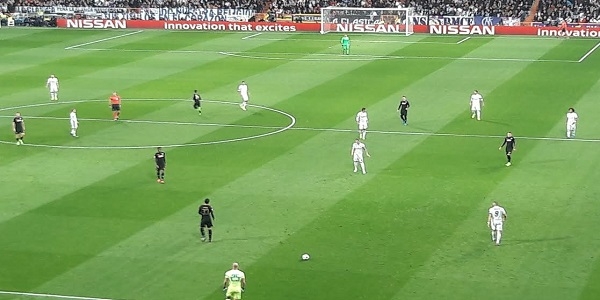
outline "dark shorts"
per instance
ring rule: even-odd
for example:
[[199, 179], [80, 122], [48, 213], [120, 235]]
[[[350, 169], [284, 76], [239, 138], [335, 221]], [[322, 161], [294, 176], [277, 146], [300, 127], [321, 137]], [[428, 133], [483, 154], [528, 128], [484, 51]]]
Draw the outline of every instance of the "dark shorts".
[[212, 228], [213, 227], [212, 220], [210, 220], [202, 219], [200, 223], [200, 227], [207, 228], [205, 227], [210, 228]]
[[511, 154], [513, 150], [513, 148], [506, 147], [508, 148], [504, 149], [506, 150], [506, 154]]
[[165, 169], [165, 165], [160, 165], [160, 164], [156, 166], [156, 169], [159, 170], [164, 170]]
[[113, 104], [111, 105], [112, 111], [120, 111], [121, 109], [121, 105], [119, 104]]
[[15, 134], [23, 134], [24, 132], [24, 130], [22, 129], [16, 129], [15, 132]]
[[561, 31], [562, 33], [566, 33], [566, 29], [564, 28], [562, 28]]
[[196, 109], [200, 107], [201, 107], [201, 103], [199, 102], [195, 102], [193, 106], [194, 109]]
[[400, 110], [400, 114], [404, 116], [406, 116], [408, 112], [407, 110]]

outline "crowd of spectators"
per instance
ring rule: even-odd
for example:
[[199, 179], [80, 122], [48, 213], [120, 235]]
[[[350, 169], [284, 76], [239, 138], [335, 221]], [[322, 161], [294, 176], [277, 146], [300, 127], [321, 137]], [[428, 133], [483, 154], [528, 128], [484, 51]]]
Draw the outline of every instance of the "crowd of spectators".
[[[534, 0], [0, 0], [0, 11], [11, 12], [18, 6], [30, 6], [95, 7], [124, 7], [129, 8], [152, 7], [224, 8], [252, 9], [258, 12], [268, 11], [274, 16], [278, 16], [290, 14], [318, 14], [321, 7], [332, 6], [338, 6], [387, 8], [392, 7], [414, 7], [417, 15], [474, 16], [508, 17], [517, 18], [524, 20], [530, 13]], [[555, 23], [563, 19], [570, 23], [600, 22], [600, 0], [540, 0], [533, 22]]]

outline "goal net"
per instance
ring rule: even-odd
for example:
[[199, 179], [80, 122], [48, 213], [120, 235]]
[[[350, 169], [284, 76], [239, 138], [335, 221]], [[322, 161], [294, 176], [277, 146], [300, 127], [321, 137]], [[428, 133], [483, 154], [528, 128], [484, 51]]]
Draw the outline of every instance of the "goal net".
[[332, 32], [337, 32], [350, 33], [354, 32], [363, 33], [384, 33], [410, 35], [414, 33], [413, 28], [413, 22], [414, 8], [361, 8], [341, 7], [329, 6], [321, 9], [321, 34]]

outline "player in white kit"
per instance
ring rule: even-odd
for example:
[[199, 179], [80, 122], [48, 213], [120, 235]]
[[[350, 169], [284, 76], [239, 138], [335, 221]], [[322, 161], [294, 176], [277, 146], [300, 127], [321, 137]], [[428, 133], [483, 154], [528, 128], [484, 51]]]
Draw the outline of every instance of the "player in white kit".
[[567, 138], [575, 138], [577, 119], [578, 121], [578, 115], [575, 111], [574, 108], [569, 108], [568, 112], [566, 115], [566, 134]]
[[246, 287], [246, 281], [245, 274], [239, 268], [239, 264], [233, 262], [232, 269], [226, 272], [223, 284], [223, 289], [226, 293], [226, 300], [241, 300], [243, 291]]
[[495, 242], [499, 247], [501, 239], [503, 227], [503, 223], [505, 222], [507, 215], [505, 210], [503, 207], [499, 206], [497, 202], [493, 202], [491, 206], [488, 211], [488, 215], [487, 226], [491, 229], [491, 233], [492, 241]]
[[239, 84], [237, 92], [238, 91], [242, 99], [242, 103], [240, 104], [240, 108], [245, 111], [247, 110], [248, 100], [249, 102], [249, 96], [248, 87], [244, 80], [242, 81], [240, 85]]
[[78, 117], [77, 119], [76, 109], [72, 109], [70, 113], [70, 118], [71, 132], [70, 134], [74, 137], [78, 137], [77, 134], [78, 124]]
[[481, 94], [476, 90], [475, 90], [471, 96], [470, 101], [470, 105], [471, 111], [472, 113], [471, 118], [477, 118], [477, 120], [481, 120], [481, 110], [484, 105], [484, 100]]
[[351, 156], [353, 157], [354, 169], [353, 173], [354, 172], [355, 174], [358, 170], [359, 165], [361, 169], [363, 174], [366, 174], [366, 170], [364, 161], [364, 157], [363, 154], [370, 158], [370, 155], [367, 150], [365, 144], [360, 141], [360, 139], [356, 139], [354, 143], [352, 145], [351, 152]]
[[367, 139], [366, 138], [366, 131], [368, 127], [368, 116], [366, 110], [366, 108], [362, 108], [361, 111], [358, 112], [356, 116], [356, 121], [358, 125], [359, 138], [363, 140]]
[[49, 90], [51, 101], [58, 101], [58, 97], [59, 83], [58, 78], [55, 77], [55, 75], [50, 75], [50, 76], [47, 80], [46, 86]]

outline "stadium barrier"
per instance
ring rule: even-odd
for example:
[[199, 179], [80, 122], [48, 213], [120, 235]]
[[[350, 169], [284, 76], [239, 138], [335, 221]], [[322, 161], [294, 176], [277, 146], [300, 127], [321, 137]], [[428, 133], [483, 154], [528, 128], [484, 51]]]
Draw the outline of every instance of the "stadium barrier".
[[[109, 29], [151, 29], [197, 31], [283, 32], [320, 32], [320, 24], [314, 23], [270, 22], [220, 22], [198, 21], [167, 21], [145, 20], [113, 20], [91, 19], [58, 19], [56, 25], [60, 28]], [[557, 36], [560, 31], [558, 27], [518, 26], [459, 25], [414, 25], [414, 32], [438, 35], [518, 35], [541, 36]], [[395, 33], [401, 31], [397, 24], [339, 24], [339, 31], [362, 33]], [[600, 38], [600, 27], [594, 26], [568, 27], [566, 31], [567, 36], [573, 37]]]

